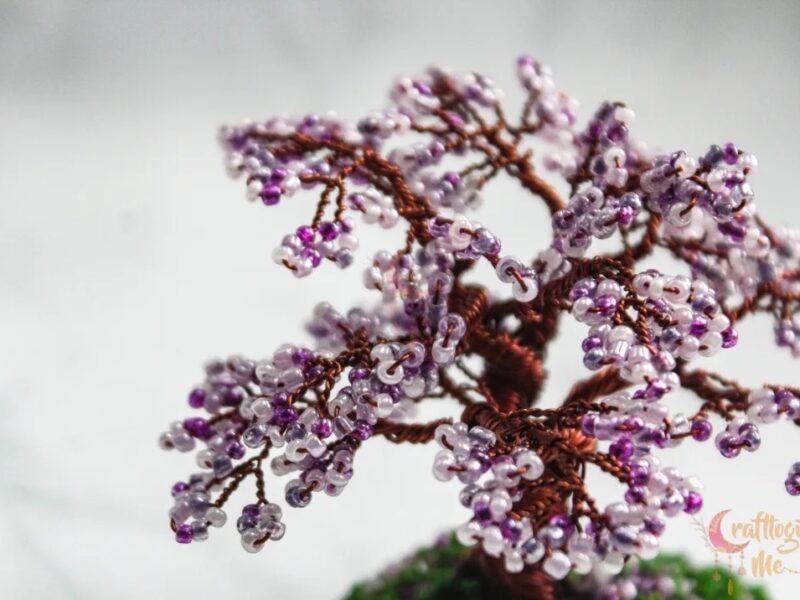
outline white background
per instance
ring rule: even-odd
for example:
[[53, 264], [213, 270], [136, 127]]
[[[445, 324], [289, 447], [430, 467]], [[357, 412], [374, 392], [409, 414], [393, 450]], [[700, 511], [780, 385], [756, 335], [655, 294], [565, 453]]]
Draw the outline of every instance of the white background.
[[[796, 163], [800, 92], [798, 62], [800, 11], [796, 3], [714, 2], [297, 2], [244, 4], [232, 2], [49, 2], [0, 2], [0, 567], [2, 598], [337, 598], [354, 582], [461, 521], [456, 485], [437, 484], [429, 473], [433, 450], [370, 442], [358, 456], [354, 481], [340, 498], [319, 497], [304, 511], [289, 511], [287, 537], [254, 556], [242, 552], [233, 526], [213, 533], [211, 541], [186, 547], [173, 543], [167, 524], [170, 485], [193, 469], [189, 456], [160, 453], [154, 441], [169, 421], [188, 413], [184, 398], [208, 357], [239, 352], [260, 358], [283, 341], [304, 341], [301, 324], [316, 302], [326, 298], [342, 308], [368, 295], [359, 285], [362, 262], [344, 274], [330, 267], [299, 283], [268, 259], [281, 235], [310, 218], [313, 201], [303, 196], [268, 210], [244, 202], [242, 185], [225, 177], [215, 136], [217, 125], [249, 117], [334, 109], [351, 117], [384, 104], [385, 90], [396, 74], [412, 73], [432, 63], [489, 73], [518, 101], [512, 67], [519, 52], [530, 52], [554, 68], [558, 85], [581, 100], [584, 118], [602, 99], [624, 100], [638, 111], [634, 134], [662, 148], [702, 152], [708, 144], [733, 141], [758, 155], [761, 165], [753, 181], [761, 211], [771, 222], [800, 224]], [[724, 462], [709, 444], [686, 446], [667, 459], [708, 482], [705, 517], [729, 507], [740, 521], [762, 509], [788, 520], [800, 517], [800, 505], [781, 491], [785, 470], [798, 457], [796, 429], [774, 425], [759, 453]], [[549, 236], [544, 210], [510, 184], [490, 188], [482, 219], [501, 235], [510, 251], [529, 257]], [[756, 320], [741, 327], [741, 346], [713, 363], [749, 384], [764, 380], [799, 384], [797, 364], [772, 345], [769, 321]], [[545, 402], [557, 402], [580, 370], [579, 328], [566, 326], [548, 364], [554, 377]], [[688, 551], [701, 562], [713, 559], [685, 518], [670, 526], [663, 546]], [[792, 597], [800, 575], [784, 575], [767, 581], [777, 598]], [[371, 253], [380, 237], [366, 235], [363, 243]], [[602, 498], [619, 491], [598, 483]], [[800, 552], [784, 559], [800, 569]], [[454, 412], [448, 404], [425, 415]]]

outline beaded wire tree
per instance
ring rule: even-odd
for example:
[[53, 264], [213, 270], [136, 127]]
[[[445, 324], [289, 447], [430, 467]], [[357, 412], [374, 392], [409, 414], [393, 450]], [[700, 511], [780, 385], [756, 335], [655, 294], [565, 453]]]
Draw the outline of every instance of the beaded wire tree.
[[[315, 348], [286, 344], [262, 361], [237, 356], [208, 363], [204, 382], [189, 393], [189, 405], [210, 414], [174, 423], [159, 441], [164, 448], [196, 453], [201, 471], [174, 485], [170, 524], [180, 544], [207, 539], [209, 526], [223, 526], [231, 494], [249, 477], [255, 480], [255, 500], [242, 508], [236, 522], [244, 548], [252, 553], [284, 536], [283, 513], [263, 480], [267, 462], [275, 476], [289, 475], [284, 494], [289, 507], [305, 507], [316, 493], [338, 496], [353, 475], [354, 458], [363, 443], [378, 435], [398, 444], [436, 441], [441, 447], [432, 469], [437, 480], [458, 479], [464, 486], [458, 499], [470, 516], [457, 531], [459, 542], [477, 545], [473, 564], [519, 597], [553, 597], [557, 579], [598, 568], [617, 573], [629, 556], [654, 557], [667, 517], [697, 512], [703, 504], [698, 481], [661, 462], [660, 454], [688, 439], [702, 442], [713, 436], [712, 413], [725, 422], [715, 441], [727, 459], [760, 447], [759, 425], [785, 418], [800, 424], [800, 390], [779, 384], [750, 389], [693, 364], [737, 343], [736, 322], [757, 312], [774, 315], [777, 343], [800, 355], [800, 237], [766, 225], [757, 214], [748, 180], [757, 160], [733, 145], [715, 146], [698, 159], [682, 151], [652, 157], [629, 135], [633, 112], [622, 103], [603, 103], [588, 122], [579, 127], [574, 99], [555, 89], [549, 69], [527, 56], [517, 61], [517, 75], [527, 95], [519, 122], [511, 124], [501, 105], [502, 92], [485, 76], [431, 68], [421, 77], [400, 79], [391, 87], [389, 107], [352, 123], [331, 115], [273, 119], [222, 129], [229, 173], [246, 178], [248, 199], [270, 206], [302, 191], [314, 191], [319, 200], [311, 222], [284, 237], [273, 258], [300, 278], [327, 262], [346, 268], [358, 247], [353, 216], [385, 228], [406, 226], [405, 247], [378, 252], [364, 274], [365, 286], [380, 293], [378, 306], [339, 313], [326, 302], [317, 306], [308, 327]], [[502, 172], [544, 203], [552, 216], [553, 239], [530, 262], [502, 254], [500, 239], [466, 215], [479, 205], [485, 186]], [[582, 360], [589, 371], [554, 409], [536, 408], [546, 376], [543, 359], [565, 313], [586, 326]], [[416, 403], [450, 397], [464, 405], [460, 421], [410, 422]], [[584, 482], [590, 464], [622, 483], [622, 498], [604, 508], [597, 505]], [[511, 293], [501, 297], [465, 280], [465, 273], [485, 260]], [[675, 275], [636, 268], [656, 247], [668, 251], [677, 262]], [[670, 414], [669, 393], [679, 388], [695, 393], [700, 402], [694, 415]], [[592, 254], [592, 240], [617, 237], [619, 251]], [[800, 466], [792, 466], [784, 486], [793, 495], [800, 494]], [[566, 181], [567, 200], [539, 173], [543, 169]], [[546, 144], [548, 151], [536, 165], [530, 141]]]

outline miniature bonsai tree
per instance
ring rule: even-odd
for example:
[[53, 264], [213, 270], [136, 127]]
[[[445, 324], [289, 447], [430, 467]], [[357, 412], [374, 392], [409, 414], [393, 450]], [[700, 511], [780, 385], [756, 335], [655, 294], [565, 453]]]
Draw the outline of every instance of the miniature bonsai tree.
[[[284, 344], [263, 360], [236, 356], [206, 364], [204, 381], [189, 393], [189, 406], [206, 414], [176, 422], [159, 439], [163, 448], [195, 453], [199, 471], [173, 485], [170, 523], [178, 543], [201, 541], [228, 520], [229, 502], [242, 481], [253, 479], [256, 494], [232, 516], [246, 551], [256, 552], [285, 536], [279, 495], [290, 508], [304, 508], [317, 494], [340, 495], [353, 475], [359, 448], [376, 436], [397, 443], [438, 443], [432, 474], [441, 481], [459, 480], [466, 522], [455, 531], [459, 543], [476, 546], [469, 558], [484, 577], [519, 597], [553, 598], [560, 580], [596, 570], [619, 574], [630, 556], [652, 559], [668, 518], [701, 510], [701, 484], [661, 459], [683, 441], [704, 442], [713, 437], [722, 456], [730, 459], [760, 447], [760, 426], [784, 418], [800, 423], [800, 389], [770, 383], [752, 390], [702, 367], [704, 358], [737, 345], [736, 322], [759, 312], [774, 316], [776, 343], [800, 355], [800, 237], [761, 221], [748, 179], [757, 165], [754, 156], [728, 143], [695, 157], [682, 150], [652, 157], [631, 134], [633, 111], [621, 102], [604, 102], [587, 122], [578, 121], [575, 100], [555, 88], [549, 69], [527, 56], [517, 61], [517, 76], [527, 95], [519, 118], [512, 123], [503, 108], [501, 91], [485, 76], [431, 68], [420, 77], [399, 79], [391, 88], [388, 107], [352, 122], [330, 115], [270, 119], [221, 130], [230, 174], [245, 180], [249, 200], [271, 207], [294, 195], [313, 196], [317, 204], [309, 223], [282, 238], [273, 260], [301, 278], [319, 268], [350, 267], [357, 249], [356, 222], [404, 230], [404, 247], [378, 251], [364, 272], [364, 286], [379, 293], [375, 304], [339, 312], [327, 303], [318, 304], [307, 326], [314, 345]], [[504, 254], [500, 238], [471, 217], [493, 180], [501, 175], [517, 180], [522, 191], [544, 203], [552, 218], [552, 236], [523, 259]], [[564, 317], [586, 325], [580, 346], [587, 372], [553, 409], [537, 406], [546, 376], [545, 357]], [[464, 406], [459, 421], [413, 422], [415, 405], [452, 397]], [[619, 500], [600, 507], [585, 484], [586, 468], [594, 466], [620, 483]], [[680, 387], [699, 399], [694, 414], [672, 414], [669, 394]], [[665, 274], [639, 265], [658, 247], [675, 257], [674, 269]], [[492, 268], [507, 293], [495, 294], [469, 280], [474, 270]], [[800, 463], [790, 468], [784, 487], [793, 495], [800, 493]], [[288, 480], [282, 493], [265, 485], [266, 468]], [[547, 149], [534, 155], [532, 141]]]

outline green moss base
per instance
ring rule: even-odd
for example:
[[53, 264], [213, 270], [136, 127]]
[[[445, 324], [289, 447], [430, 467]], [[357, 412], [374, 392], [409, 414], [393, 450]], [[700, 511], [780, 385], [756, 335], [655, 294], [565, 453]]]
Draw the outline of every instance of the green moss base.
[[[484, 600], [488, 598], [496, 600], [496, 596], [487, 592], [492, 586], [482, 582], [475, 570], [463, 568], [469, 550], [453, 539], [445, 537], [429, 548], [424, 548], [388, 569], [372, 580], [357, 584], [344, 600]], [[675, 555], [662, 555], [651, 561], [641, 561], [627, 567], [619, 577], [624, 577], [636, 568], [640, 573], [667, 576], [675, 583], [675, 592], [667, 596], [655, 593], [639, 596], [639, 600], [771, 600], [764, 589], [747, 585], [738, 577], [722, 569], [710, 567], [696, 568], [683, 557]], [[588, 600], [596, 598], [596, 584], [586, 578], [572, 577], [560, 585], [557, 597], [567, 600]]]

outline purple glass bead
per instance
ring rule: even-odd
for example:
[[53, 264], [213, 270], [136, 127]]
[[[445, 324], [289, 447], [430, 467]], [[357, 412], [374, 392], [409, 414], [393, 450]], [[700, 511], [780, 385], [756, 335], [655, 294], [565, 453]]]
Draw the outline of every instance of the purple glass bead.
[[432, 236], [439, 238], [446, 237], [449, 233], [450, 228], [450, 224], [447, 220], [442, 217], [437, 216], [429, 221], [429, 229]]
[[514, 519], [507, 518], [500, 524], [500, 530], [503, 537], [513, 543], [515, 543], [520, 539], [522, 532], [522, 526], [520, 522]]
[[312, 358], [313, 354], [309, 349], [305, 348], [296, 348], [292, 354], [292, 362], [297, 366], [302, 367]]
[[709, 439], [713, 431], [713, 427], [709, 421], [704, 419], [697, 419], [692, 423], [690, 431], [694, 440], [699, 441], [705, 441]]
[[645, 428], [645, 424], [643, 420], [639, 417], [625, 417], [622, 421], [618, 426], [618, 430], [632, 434], [636, 434], [640, 432]]
[[171, 493], [173, 497], [174, 497], [183, 492], [189, 489], [189, 487], [187, 483], [179, 481], [174, 484], [171, 489]]
[[238, 406], [243, 400], [245, 395], [242, 389], [237, 387], [235, 387], [227, 390], [224, 395], [223, 400], [223, 404], [227, 406]]
[[717, 447], [724, 458], [734, 458], [740, 454], [741, 449], [732, 436], [725, 436], [717, 441]]
[[360, 367], [356, 367], [351, 369], [348, 375], [350, 382], [360, 381], [365, 379], [369, 376], [370, 372], [366, 368]]
[[196, 417], [183, 420], [183, 427], [188, 433], [194, 437], [204, 441], [209, 440], [214, 434], [214, 430], [208, 423], [206, 420], [200, 417]]
[[288, 174], [287, 170], [281, 167], [275, 167], [272, 171], [270, 179], [274, 183], [280, 183], [285, 179]]
[[652, 517], [646, 519], [644, 523], [646, 530], [652, 534], [656, 536], [660, 536], [663, 532], [665, 528], [665, 523], [657, 518]]
[[612, 443], [609, 448], [609, 453], [620, 461], [624, 463], [630, 460], [633, 455], [634, 450], [634, 446], [630, 439], [626, 437], [623, 437]]
[[697, 318], [692, 321], [690, 327], [689, 332], [692, 336], [697, 337], [701, 337], [707, 330], [707, 321], [703, 319]]
[[614, 296], [608, 295], [603, 295], [595, 299], [595, 307], [600, 314], [607, 317], [613, 316], [617, 308], [617, 300]]
[[548, 522], [551, 527], [556, 527], [562, 529], [567, 537], [571, 534], [573, 530], [573, 523], [571, 519], [566, 515], [562, 514], [558, 514], [551, 517]]
[[641, 465], [636, 465], [631, 470], [631, 483], [636, 486], [640, 486], [645, 485], [649, 481], [650, 473], [649, 469], [645, 466]]
[[256, 504], [247, 504], [242, 509], [242, 515], [253, 518], [258, 518], [260, 515], [260, 507]]
[[494, 256], [498, 255], [501, 249], [501, 244], [497, 237], [488, 230], [484, 228], [480, 228], [475, 233], [471, 246], [477, 253], [488, 256]]
[[187, 544], [191, 542], [193, 537], [192, 532], [191, 526], [187, 524], [178, 525], [175, 536], [177, 542], [183, 544]]
[[595, 413], [587, 413], [581, 418], [580, 425], [581, 432], [585, 435], [589, 437], [595, 437], [596, 428], [596, 424], [599, 416]]
[[634, 504], [645, 503], [647, 493], [645, 488], [640, 486], [629, 487], [625, 492], [624, 497], [625, 501], [629, 504]]
[[276, 407], [286, 406], [288, 403], [289, 397], [288, 393], [284, 392], [285, 391], [280, 391], [274, 395], [270, 401], [273, 407], [278, 408]]
[[226, 454], [231, 458], [237, 460], [243, 458], [246, 452], [244, 446], [236, 441], [231, 441], [226, 444], [225, 449]]
[[650, 382], [647, 387], [644, 393], [645, 399], [652, 400], [662, 398], [670, 389], [666, 383], [658, 379]]
[[188, 401], [189, 405], [193, 408], [202, 408], [206, 397], [206, 393], [204, 389], [200, 388], [194, 388], [190, 393], [188, 397]]
[[793, 496], [797, 496], [800, 495], [800, 474], [791, 474], [785, 481], [785, 488], [788, 493]]
[[325, 221], [320, 224], [319, 229], [319, 233], [323, 240], [328, 241], [334, 240], [339, 234], [339, 230], [336, 224], [329, 221]]
[[604, 341], [598, 336], [589, 336], [583, 340], [582, 345], [582, 351], [587, 352], [596, 348], [602, 347]]
[[617, 220], [620, 226], [627, 226], [631, 224], [635, 216], [635, 212], [633, 208], [629, 207], [622, 207], [617, 210]]
[[617, 143], [622, 141], [626, 136], [626, 128], [619, 123], [615, 123], [609, 127], [606, 133], [610, 141]]
[[492, 515], [488, 503], [484, 502], [477, 502], [474, 507], [473, 510], [475, 518], [482, 524], [488, 524], [492, 519]]
[[373, 431], [371, 425], [365, 421], [360, 420], [356, 422], [356, 423], [352, 433], [358, 440], [364, 441], [368, 439], [372, 436]]
[[727, 143], [723, 148], [722, 152], [725, 163], [729, 165], [733, 165], [737, 163], [738, 157], [738, 151], [736, 147], [732, 143]]
[[700, 511], [703, 505], [703, 501], [702, 497], [699, 493], [691, 491], [686, 497], [684, 501], [684, 506], [683, 510], [688, 514], [695, 514]]
[[325, 372], [325, 368], [321, 365], [317, 364], [318, 365], [314, 365], [307, 369], [305, 375], [306, 375], [305, 380], [310, 381], [316, 379], [321, 376]]
[[741, 439], [741, 443], [747, 451], [752, 452], [757, 451], [761, 444], [761, 437], [757, 428], [752, 428], [743, 433]]
[[726, 349], [736, 346], [738, 339], [738, 334], [736, 330], [731, 326], [721, 332], [722, 338], [723, 340], [722, 347]]
[[314, 268], [318, 267], [321, 263], [322, 258], [320, 254], [315, 248], [307, 247], [302, 251], [302, 255], [305, 259], [309, 260]]
[[244, 514], [238, 518], [236, 524], [237, 530], [241, 533], [247, 530], [255, 527], [258, 523], [257, 514], [256, 516], [244, 515]]
[[315, 232], [310, 226], [304, 225], [297, 228], [296, 234], [303, 244], [307, 246], [314, 242], [315, 236]]
[[277, 204], [279, 202], [281, 194], [281, 188], [275, 185], [268, 185], [263, 188], [260, 194], [261, 199], [264, 205], [269, 206]]
[[323, 417], [314, 422], [311, 428], [311, 431], [320, 438], [323, 439], [329, 436], [332, 432], [333, 427], [332, 422], [330, 419]]
[[442, 179], [447, 182], [455, 188], [459, 185], [461, 177], [457, 173], [453, 172], [448, 172], [443, 175]]
[[276, 409], [273, 418], [278, 425], [288, 425], [295, 422], [299, 417], [297, 410], [289, 406], [283, 406]]

